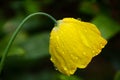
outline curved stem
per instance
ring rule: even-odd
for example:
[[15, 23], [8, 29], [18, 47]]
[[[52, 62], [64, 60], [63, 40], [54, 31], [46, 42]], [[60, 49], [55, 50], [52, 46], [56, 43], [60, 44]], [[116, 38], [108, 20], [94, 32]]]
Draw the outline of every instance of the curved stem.
[[33, 16], [38, 15], [44, 15], [48, 17], [54, 21], [56, 25], [57, 23], [56, 19], [49, 15], [49, 14], [42, 12], [36, 12], [38, 13], [34, 13], [27, 16], [19, 25], [16, 29], [9, 41], [4, 51], [1, 59], [0, 68], [0, 74], [1, 74], [5, 61], [6, 58], [9, 50], [12, 44], [16, 37], [18, 33], [19, 32], [26, 21]]

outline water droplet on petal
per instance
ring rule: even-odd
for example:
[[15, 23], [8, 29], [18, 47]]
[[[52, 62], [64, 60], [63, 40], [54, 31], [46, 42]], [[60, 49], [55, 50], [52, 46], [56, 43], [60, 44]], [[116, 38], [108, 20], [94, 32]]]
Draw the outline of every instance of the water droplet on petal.
[[95, 53], [94, 49], [92, 52], [93, 53]]
[[83, 52], [84, 55], [86, 55], [86, 52]]
[[80, 68], [85, 68], [85, 66], [86, 65], [82, 64], [81, 63]]
[[81, 21], [81, 18], [77, 18], [77, 20]]
[[74, 56], [73, 58], [74, 60], [78, 60], [78, 57]]
[[100, 51], [102, 50], [98, 49], [98, 53], [102, 52]]
[[63, 50], [62, 52], [63, 56], [65, 53]]
[[58, 70], [56, 67], [55, 70]]
[[53, 61], [53, 58], [50, 58], [51, 61]]
[[73, 57], [72, 53], [70, 56]]
[[78, 58], [79, 57], [75, 57], [76, 61]]
[[102, 44], [100, 44], [101, 48], [103, 48], [105, 46]]
[[62, 68], [66, 71], [67, 71], [67, 68], [66, 67]]
[[71, 54], [70, 56], [71, 56], [73, 60], [78, 60], [78, 57]]
[[73, 74], [73, 71], [68, 72], [71, 74]]
[[69, 73], [72, 74], [73, 74], [76, 69], [74, 68], [70, 70]]
[[84, 31], [87, 32], [86, 28]]

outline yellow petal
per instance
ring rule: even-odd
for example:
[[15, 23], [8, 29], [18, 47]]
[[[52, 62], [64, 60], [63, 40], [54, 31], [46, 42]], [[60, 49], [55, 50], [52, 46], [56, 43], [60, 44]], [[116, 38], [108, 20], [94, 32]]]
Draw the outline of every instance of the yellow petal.
[[100, 53], [102, 48], [106, 45], [107, 41], [103, 38], [102, 39], [101, 34], [100, 32], [95, 25], [87, 22], [83, 22], [73, 18], [64, 18], [63, 20], [59, 20], [57, 26], [55, 26], [51, 32], [50, 39], [50, 44], [49, 49], [51, 56], [51, 60], [54, 64], [57, 69], [62, 73], [68, 75], [74, 74], [77, 68], [84, 68], [88, 65], [92, 58]]

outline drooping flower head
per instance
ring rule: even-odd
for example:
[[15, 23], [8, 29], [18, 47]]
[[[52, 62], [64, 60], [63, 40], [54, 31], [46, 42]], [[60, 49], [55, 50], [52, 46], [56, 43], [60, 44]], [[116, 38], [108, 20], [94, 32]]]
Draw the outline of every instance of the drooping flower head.
[[92, 58], [100, 53], [102, 48], [106, 45], [107, 41], [102, 37], [100, 32], [95, 25], [91, 23], [85, 22], [72, 18], [64, 18], [63, 20], [59, 20], [57, 26], [54, 27], [51, 32], [50, 39], [50, 44], [49, 49], [51, 56], [51, 60], [54, 64], [57, 69], [62, 73], [68, 75], [74, 74], [77, 68], [84, 68], [88, 65]]

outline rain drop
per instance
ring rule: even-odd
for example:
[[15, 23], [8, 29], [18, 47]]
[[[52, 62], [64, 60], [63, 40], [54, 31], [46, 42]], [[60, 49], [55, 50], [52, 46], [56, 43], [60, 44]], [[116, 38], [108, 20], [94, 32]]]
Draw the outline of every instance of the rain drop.
[[73, 74], [75, 70], [76, 69], [72, 69], [68, 72], [71, 74]]
[[81, 64], [80, 67], [83, 68], [86, 66], [83, 64]]
[[77, 20], [81, 21], [81, 18], [77, 18]]
[[86, 52], [83, 52], [84, 55], [86, 55]]
[[94, 49], [92, 52], [93, 53], [95, 53]]
[[78, 60], [78, 57], [75, 57], [76, 60]]
[[66, 71], [67, 71], [67, 68], [66, 67], [62, 68]]
[[87, 32], [86, 28], [84, 31]]
[[62, 52], [63, 56], [65, 53], [63, 50]]
[[103, 48], [105, 46], [102, 44], [100, 44], [101, 48]]
[[55, 70], [58, 70], [56, 67]]
[[99, 50], [98, 48], [98, 52], [101, 52], [100, 48]]
[[72, 53], [70, 56], [73, 57]]

